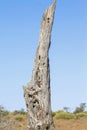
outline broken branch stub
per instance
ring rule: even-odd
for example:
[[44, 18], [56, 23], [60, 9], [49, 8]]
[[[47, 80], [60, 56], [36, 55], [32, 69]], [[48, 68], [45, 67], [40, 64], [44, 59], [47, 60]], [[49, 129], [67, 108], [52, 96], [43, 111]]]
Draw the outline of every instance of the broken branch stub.
[[29, 130], [55, 130], [55, 129], [52, 117], [50, 95], [50, 74], [49, 57], [49, 49], [51, 42], [51, 33], [54, 17], [55, 8], [56, 4], [56, 0], [50, 5], [50, 7], [46, 9], [45, 13], [43, 15], [41, 26], [40, 34], [39, 43], [36, 54], [36, 58], [35, 59], [33, 72], [31, 80], [24, 88], [24, 95], [26, 103], [26, 105], [28, 113], [28, 124]]

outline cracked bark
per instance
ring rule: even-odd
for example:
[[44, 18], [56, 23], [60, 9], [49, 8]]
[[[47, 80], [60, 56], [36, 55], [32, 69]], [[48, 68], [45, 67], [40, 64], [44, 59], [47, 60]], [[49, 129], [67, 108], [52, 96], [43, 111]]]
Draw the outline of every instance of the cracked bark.
[[40, 34], [39, 43], [36, 54], [35, 62], [34, 63], [34, 67], [31, 80], [25, 87], [24, 85], [24, 96], [26, 103], [26, 105], [28, 113], [28, 126], [29, 130], [55, 130], [54, 124], [53, 122], [51, 109], [50, 92], [50, 74], [49, 57], [49, 50], [51, 42], [51, 34], [54, 17], [55, 8], [56, 4], [56, 0], [54, 0], [54, 1], [46, 10], [43, 15], [41, 26]]

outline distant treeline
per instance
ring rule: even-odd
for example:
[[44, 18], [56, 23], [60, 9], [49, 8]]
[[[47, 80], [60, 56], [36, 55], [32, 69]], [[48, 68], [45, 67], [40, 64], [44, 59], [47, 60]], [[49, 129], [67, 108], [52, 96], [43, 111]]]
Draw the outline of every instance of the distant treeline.
[[[73, 112], [68, 111], [71, 109], [68, 107], [64, 107], [63, 110], [59, 110], [54, 112], [52, 112], [53, 117], [57, 119], [75, 119], [83, 117], [87, 117], [87, 111], [85, 110], [86, 108], [86, 103], [81, 103], [78, 107], [77, 106]], [[16, 110], [12, 112], [11, 112], [7, 110], [1, 105], [0, 106], [0, 119], [3, 117], [7, 116], [10, 112], [11, 113], [14, 115], [20, 114], [23, 115], [27, 115], [27, 113], [22, 107], [20, 110]]]

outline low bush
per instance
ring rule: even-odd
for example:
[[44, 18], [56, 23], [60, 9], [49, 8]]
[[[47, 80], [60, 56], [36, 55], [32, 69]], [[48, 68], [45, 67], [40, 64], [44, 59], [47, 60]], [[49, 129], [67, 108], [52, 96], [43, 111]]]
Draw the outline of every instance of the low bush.
[[20, 121], [24, 120], [22, 119], [24, 118], [19, 116], [14, 118], [16, 119], [14, 120]]
[[20, 114], [24, 115], [28, 112], [23, 111], [25, 110], [23, 109], [19, 110], [16, 110], [12, 113], [15, 115]]
[[9, 111], [5, 110], [3, 106], [0, 105], [0, 117], [7, 116], [9, 113]]
[[56, 112], [52, 112], [52, 116], [53, 118], [56, 114]]
[[0, 111], [0, 115], [5, 116], [6, 116], [10, 113], [6, 110], [1, 112]]
[[58, 119], [74, 119], [75, 117], [75, 115], [74, 114], [62, 111], [57, 111], [59, 112], [56, 112], [55, 118]]
[[75, 115], [77, 119], [83, 117], [87, 117], [87, 112], [83, 112], [79, 113], [75, 114]]

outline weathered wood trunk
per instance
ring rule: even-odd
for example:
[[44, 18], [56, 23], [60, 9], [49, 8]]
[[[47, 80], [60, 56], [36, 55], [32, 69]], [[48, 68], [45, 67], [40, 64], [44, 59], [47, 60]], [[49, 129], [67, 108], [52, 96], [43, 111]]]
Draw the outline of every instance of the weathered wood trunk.
[[54, 0], [54, 1], [50, 6], [50, 7], [46, 9], [45, 14], [44, 12], [43, 17], [41, 25], [40, 35], [39, 44], [37, 50], [36, 55], [33, 72], [31, 80], [24, 88], [24, 95], [26, 103], [26, 105], [28, 113], [28, 124], [29, 130], [55, 130], [55, 128], [53, 122], [51, 109], [50, 92], [50, 72], [49, 59], [48, 52], [49, 54], [49, 49], [51, 42], [51, 33], [54, 17], [55, 8], [56, 4], [56, 0]]

